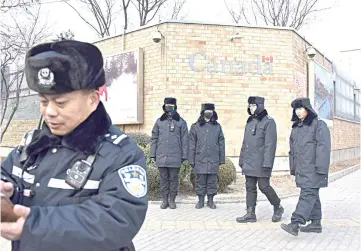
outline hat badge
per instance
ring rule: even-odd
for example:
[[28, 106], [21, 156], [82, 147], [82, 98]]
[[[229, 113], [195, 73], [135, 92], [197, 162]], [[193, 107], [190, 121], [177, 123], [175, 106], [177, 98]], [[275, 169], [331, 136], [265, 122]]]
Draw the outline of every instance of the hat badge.
[[43, 68], [39, 70], [38, 75], [39, 85], [46, 87], [51, 87], [55, 85], [54, 79], [54, 75], [52, 71], [48, 68]]

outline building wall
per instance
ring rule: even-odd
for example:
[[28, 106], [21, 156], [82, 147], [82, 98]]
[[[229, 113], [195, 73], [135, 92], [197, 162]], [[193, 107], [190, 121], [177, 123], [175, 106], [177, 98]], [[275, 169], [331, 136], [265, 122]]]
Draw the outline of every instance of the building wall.
[[[167, 24], [166, 30], [167, 38], [167, 94], [178, 98], [180, 111], [189, 124], [194, 123], [199, 115], [201, 103], [208, 102], [215, 103], [217, 112], [226, 138], [226, 152], [228, 156], [237, 156], [239, 153], [245, 126], [248, 117], [247, 108], [247, 100], [249, 95], [257, 95], [266, 97], [266, 108], [271, 116], [276, 120], [278, 129], [278, 142], [277, 155], [284, 155], [289, 151], [285, 148], [289, 132], [289, 111], [288, 106], [293, 96], [292, 92], [293, 75], [292, 66], [289, 62], [292, 57], [292, 32], [285, 30], [280, 30], [226, 26], [191, 24]], [[257, 57], [262, 61], [262, 57], [269, 57], [267, 62], [260, 62], [260, 74], [257, 74]], [[241, 39], [237, 38], [231, 41], [230, 37], [237, 33], [241, 35]], [[190, 66], [192, 58], [196, 53], [193, 71]], [[229, 63], [232, 63], [232, 73]]]

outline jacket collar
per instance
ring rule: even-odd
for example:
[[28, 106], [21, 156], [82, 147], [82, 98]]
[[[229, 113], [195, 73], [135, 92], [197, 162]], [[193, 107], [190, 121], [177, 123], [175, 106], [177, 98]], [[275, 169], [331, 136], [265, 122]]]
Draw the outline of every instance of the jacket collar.
[[[180, 120], [180, 116], [178, 112], [177, 111], [174, 111], [173, 115], [172, 113], [172, 119], [178, 121]], [[167, 120], [168, 116], [168, 115], [167, 113], [163, 113], [163, 114], [160, 118], [161, 121]]]
[[48, 126], [44, 122], [42, 128], [38, 134], [34, 136], [33, 140], [29, 145], [27, 149], [27, 153], [30, 157], [38, 154], [43, 151], [53, 146], [60, 144], [70, 148], [88, 155], [95, 153], [100, 143], [112, 124], [111, 120], [104, 107], [101, 101], [96, 110], [82, 123], [69, 134], [63, 137], [57, 136], [52, 134]]
[[301, 127], [301, 126], [305, 125], [309, 126], [312, 122], [312, 121], [318, 117], [316, 114], [309, 112], [305, 119], [303, 121], [299, 119], [293, 123], [292, 128], [296, 127], [297, 126]]
[[247, 118], [247, 123], [251, 122], [254, 119], [256, 119], [260, 121], [266, 116], [268, 115], [268, 113], [266, 109], [263, 110], [263, 111], [258, 114], [253, 115], [249, 116], [248, 120]]

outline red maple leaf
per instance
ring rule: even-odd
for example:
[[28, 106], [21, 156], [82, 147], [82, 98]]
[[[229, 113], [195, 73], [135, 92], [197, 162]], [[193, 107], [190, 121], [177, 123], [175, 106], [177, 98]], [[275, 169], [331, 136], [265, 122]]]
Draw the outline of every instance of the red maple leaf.
[[103, 96], [104, 93], [105, 99], [106, 102], [108, 98], [108, 94], [107, 89], [105, 83], [104, 85], [100, 87], [98, 92], [100, 96]]

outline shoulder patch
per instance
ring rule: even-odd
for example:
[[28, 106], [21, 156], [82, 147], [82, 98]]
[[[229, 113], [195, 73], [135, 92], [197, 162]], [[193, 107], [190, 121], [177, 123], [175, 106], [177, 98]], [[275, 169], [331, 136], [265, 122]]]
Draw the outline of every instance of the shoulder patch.
[[274, 119], [268, 115], [266, 115], [267, 118], [271, 120], [272, 119]]
[[146, 171], [141, 166], [137, 165], [131, 165], [123, 167], [122, 168], [118, 170], [118, 173], [125, 189], [133, 196], [137, 198], [141, 198], [147, 194], [147, 182]]

